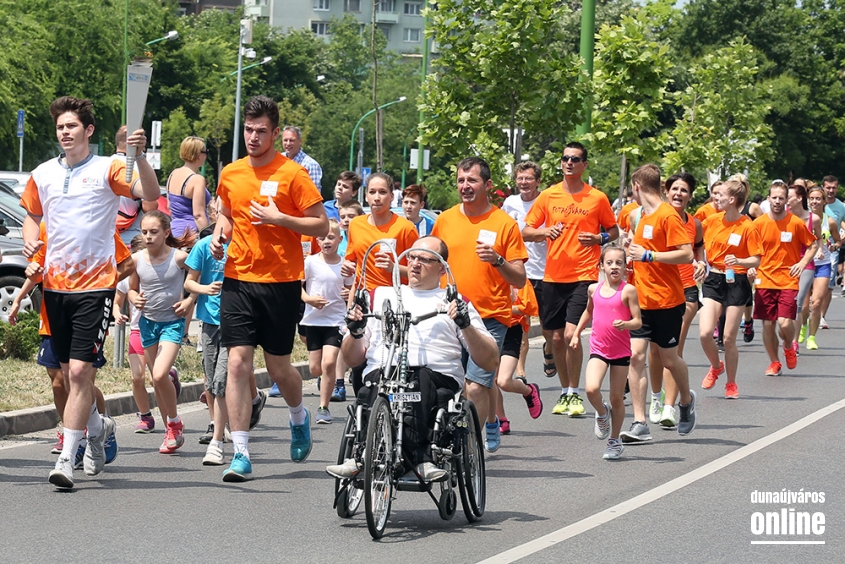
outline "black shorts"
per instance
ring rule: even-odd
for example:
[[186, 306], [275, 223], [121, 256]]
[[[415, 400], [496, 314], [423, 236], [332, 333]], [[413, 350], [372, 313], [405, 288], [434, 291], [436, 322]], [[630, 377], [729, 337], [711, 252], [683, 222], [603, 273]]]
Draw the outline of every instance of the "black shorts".
[[304, 330], [304, 334], [306, 338], [306, 347], [308, 351], [315, 351], [322, 350], [323, 346], [330, 346], [340, 348], [342, 339], [339, 328], [335, 326], [304, 326], [300, 325], [299, 327]]
[[[51, 336], [43, 336], [37, 357], [37, 364], [48, 369], [53, 369], [57, 370], [61, 368], [59, 361], [56, 359]], [[102, 346], [97, 360], [93, 362], [93, 367], [97, 369], [102, 368], [107, 362], [103, 352]]]
[[86, 292], [62, 293], [47, 290], [43, 293], [43, 299], [50, 326], [52, 343], [56, 361], [66, 364], [71, 359], [92, 363], [96, 362], [101, 353], [111, 319], [115, 289]]
[[286, 356], [292, 353], [297, 317], [301, 301], [301, 282], [259, 283], [241, 281], [226, 277], [223, 281], [221, 296], [221, 347], [246, 346], [261, 346], [267, 354], [278, 356]]
[[543, 282], [543, 306], [540, 310], [540, 317], [543, 329], [552, 331], [562, 329], [568, 324], [577, 325], [583, 313], [586, 309], [588, 298], [588, 287], [595, 281], [583, 281], [571, 283], [565, 283]]
[[542, 279], [528, 279], [528, 281], [533, 287], [537, 302], [538, 306], [538, 312], [543, 312], [543, 293], [542, 295], [543, 284], [544, 284]]
[[609, 366], [623, 366], [627, 367], [630, 366], [630, 356], [620, 358], [612, 359], [608, 359], [598, 354], [590, 354], [590, 359], [596, 359], [600, 360]]
[[519, 358], [522, 339], [524, 331], [521, 324], [518, 323], [510, 328], [506, 332], [502, 348], [501, 356], [508, 356], [516, 358]]
[[666, 349], [678, 346], [686, 305], [683, 303], [669, 309], [647, 310], [641, 310], [642, 322], [642, 328], [630, 332], [631, 338], [648, 339], [659, 347]]
[[306, 332], [304, 327], [298, 324], [304, 316], [305, 306], [306, 304], [303, 302], [301, 302], [296, 322], [297, 322], [297, 333], [302, 337], [306, 337]]
[[688, 303], [692, 303], [697, 304], [697, 309], [701, 309], [703, 304], [699, 301], [699, 291], [697, 286], [693, 285], [684, 289], [685, 301]]
[[702, 292], [703, 298], [711, 299], [719, 303], [724, 307], [738, 306], [739, 307], [746, 307], [752, 295], [751, 286], [747, 276], [743, 274], [735, 275], [735, 283], [727, 283], [725, 274], [711, 271], [704, 281], [702, 287]]

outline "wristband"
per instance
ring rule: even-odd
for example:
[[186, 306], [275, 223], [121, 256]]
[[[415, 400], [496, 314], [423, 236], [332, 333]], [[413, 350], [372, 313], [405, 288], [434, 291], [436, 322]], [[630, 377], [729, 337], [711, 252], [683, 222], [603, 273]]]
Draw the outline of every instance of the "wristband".
[[610, 237], [609, 238], [609, 233], [605, 232], [601, 233], [600, 232], [601, 244], [601, 245], [605, 245], [605, 244], [609, 243]]
[[651, 252], [652, 251], [646, 250], [643, 253], [641, 258], [641, 262], [647, 263], [651, 262], [650, 258]]

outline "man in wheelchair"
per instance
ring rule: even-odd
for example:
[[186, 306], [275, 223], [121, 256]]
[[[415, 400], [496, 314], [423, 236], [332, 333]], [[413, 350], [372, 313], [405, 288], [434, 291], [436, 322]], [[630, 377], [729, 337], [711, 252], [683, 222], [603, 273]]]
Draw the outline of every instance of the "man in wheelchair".
[[[447, 260], [448, 250], [444, 242], [432, 235], [417, 240], [407, 255], [409, 284], [401, 286], [403, 306], [415, 317], [440, 310], [444, 313], [411, 325], [408, 338], [408, 378], [420, 392], [421, 401], [411, 403], [411, 413], [406, 415], [403, 440], [403, 453], [409, 473], [413, 468], [427, 482], [442, 480], [447, 472], [433, 464], [430, 454], [430, 436], [439, 402], [447, 402], [464, 386], [464, 369], [461, 362], [462, 349], [466, 349], [477, 364], [488, 370], [494, 371], [498, 362], [498, 350], [495, 340], [485, 327], [476, 309], [460, 297], [447, 303], [447, 290], [440, 288], [441, 277], [445, 275], [445, 269], [438, 259], [424, 249], [436, 252]], [[364, 405], [373, 405], [378, 391], [377, 383], [386, 361], [390, 344], [382, 333], [382, 322], [373, 317], [365, 319], [360, 306], [356, 304], [347, 317], [348, 333], [344, 339], [341, 349], [348, 366], [367, 365], [363, 372], [365, 385], [358, 390], [357, 401]], [[395, 290], [391, 287], [379, 287], [373, 293], [372, 306], [375, 313], [380, 313], [385, 299], [389, 299], [395, 312], [397, 303]], [[354, 459], [347, 459], [343, 464], [327, 466], [327, 473], [339, 478], [350, 478], [362, 470]]]

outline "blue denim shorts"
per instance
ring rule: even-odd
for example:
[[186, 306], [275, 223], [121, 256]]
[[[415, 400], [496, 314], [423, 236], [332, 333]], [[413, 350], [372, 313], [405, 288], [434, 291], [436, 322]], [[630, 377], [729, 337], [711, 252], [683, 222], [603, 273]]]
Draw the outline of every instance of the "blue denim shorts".
[[181, 318], [173, 321], [161, 322], [150, 321], [142, 315], [139, 321], [139, 328], [141, 337], [142, 345], [145, 349], [156, 345], [162, 341], [170, 342], [178, 344], [182, 344], [185, 326], [185, 319]]
[[[463, 354], [466, 371], [466, 379], [484, 386], [492, 389], [495, 372], [489, 372], [476, 365], [469, 356], [465, 349]], [[496, 341], [500, 356], [501, 354], [503, 345], [508, 329], [509, 328], [494, 318], [482, 319], [486, 327]]]

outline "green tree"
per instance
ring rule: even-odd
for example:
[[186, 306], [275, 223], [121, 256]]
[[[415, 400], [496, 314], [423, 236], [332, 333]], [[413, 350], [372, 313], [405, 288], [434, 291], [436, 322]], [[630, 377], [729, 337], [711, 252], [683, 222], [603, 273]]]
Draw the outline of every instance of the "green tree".
[[170, 113], [170, 115], [162, 121], [162, 127], [161, 172], [164, 179], [169, 175], [171, 171], [183, 165], [183, 162], [179, 156], [181, 144], [184, 138], [193, 134], [191, 120], [188, 118], [184, 109], [181, 107]]
[[213, 191], [223, 165], [223, 146], [230, 140], [232, 133], [232, 126], [234, 118], [234, 99], [223, 95], [218, 92], [209, 100], [205, 102], [200, 110], [200, 119], [194, 123], [194, 128], [197, 134], [206, 140], [207, 150], [213, 148], [216, 157], [213, 161], [217, 163], [216, 178], [210, 174], [206, 173], [209, 189]]

